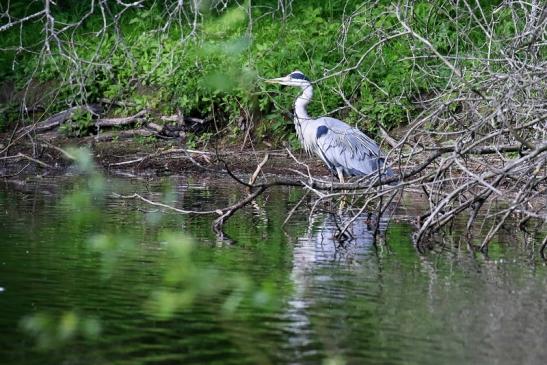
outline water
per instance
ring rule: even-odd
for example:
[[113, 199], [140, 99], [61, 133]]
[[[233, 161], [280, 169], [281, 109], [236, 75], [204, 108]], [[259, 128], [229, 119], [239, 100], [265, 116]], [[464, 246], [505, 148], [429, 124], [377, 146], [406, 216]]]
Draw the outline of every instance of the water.
[[[313, 364], [363, 364], [516, 363], [543, 364], [547, 354], [547, 268], [528, 246], [502, 239], [492, 245], [489, 257], [470, 254], [465, 248], [447, 247], [422, 255], [413, 248], [410, 238], [411, 228], [407, 223], [382, 222], [387, 228], [385, 244], [374, 248], [371, 233], [362, 219], [352, 229], [354, 240], [341, 245], [332, 239], [335, 226], [332, 216], [317, 214], [310, 229], [305, 211], [297, 212], [288, 225], [282, 226], [287, 213], [302, 195], [298, 190], [278, 189], [238, 214], [226, 225], [226, 238], [215, 237], [210, 227], [212, 217], [155, 213], [151, 207], [124, 200], [85, 195], [66, 196], [74, 191], [74, 177], [3, 184], [0, 190], [0, 364]], [[186, 209], [210, 209], [235, 202], [242, 192], [229, 181], [204, 176], [197, 178], [174, 177], [148, 181], [141, 179], [108, 179], [108, 189], [119, 192], [139, 192]], [[189, 255], [184, 244], [173, 252], [164, 232], [179, 233], [177, 240], [194, 242]], [[159, 291], [172, 295], [159, 303], [163, 314], [158, 316], [152, 299]], [[185, 298], [192, 296], [189, 304], [175, 305], [168, 298]]]

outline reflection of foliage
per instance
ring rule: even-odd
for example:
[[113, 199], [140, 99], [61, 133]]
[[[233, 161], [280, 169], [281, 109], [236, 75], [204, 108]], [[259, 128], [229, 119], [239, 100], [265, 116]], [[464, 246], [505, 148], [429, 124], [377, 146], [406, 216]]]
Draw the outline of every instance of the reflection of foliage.
[[69, 217], [74, 223], [83, 224], [83, 225], [91, 223], [99, 219], [101, 213], [99, 208], [104, 196], [106, 187], [104, 177], [97, 171], [91, 152], [86, 149], [70, 148], [67, 152], [75, 161], [75, 169], [80, 177], [76, 182], [76, 186], [71, 193], [66, 195], [63, 199], [62, 206], [67, 212]]

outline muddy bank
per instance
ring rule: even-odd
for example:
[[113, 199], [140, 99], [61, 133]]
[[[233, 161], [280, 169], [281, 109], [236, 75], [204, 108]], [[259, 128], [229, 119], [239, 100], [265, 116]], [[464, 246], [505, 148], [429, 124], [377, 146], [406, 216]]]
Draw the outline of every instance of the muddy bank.
[[[97, 141], [94, 136], [79, 138], [67, 138], [55, 133], [46, 133], [31, 141], [25, 142], [9, 143], [10, 135], [0, 136], [0, 150], [4, 152], [0, 158], [0, 177], [6, 177], [44, 175], [60, 175], [69, 172], [73, 162], [65, 152], [69, 147], [86, 147], [92, 152], [96, 164], [106, 172], [156, 176], [204, 173], [226, 174], [226, 169], [239, 174], [252, 174], [267, 154], [269, 159], [262, 169], [263, 173], [281, 175], [297, 175], [297, 171], [307, 173], [306, 166], [298, 164], [285, 149], [241, 149], [237, 146], [215, 146], [203, 149], [187, 148], [184, 143], [172, 139], [151, 141], [127, 140]], [[328, 176], [329, 172], [320, 161], [301, 152], [293, 152], [296, 158], [307, 165], [314, 176]]]

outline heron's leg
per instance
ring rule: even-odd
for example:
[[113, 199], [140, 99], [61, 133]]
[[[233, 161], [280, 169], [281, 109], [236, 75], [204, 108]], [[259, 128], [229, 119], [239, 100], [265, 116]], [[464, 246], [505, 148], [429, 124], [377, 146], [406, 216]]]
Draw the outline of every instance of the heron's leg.
[[[344, 177], [342, 168], [339, 167], [335, 170], [337, 170], [337, 173], [340, 183], [345, 183], [345, 179]], [[346, 205], [346, 198], [347, 197], [343, 196], [340, 202], [339, 209], [339, 214], [342, 214]], [[345, 189], [342, 193], [346, 193]]]
[[345, 183], [345, 181], [342, 169], [339, 167], [336, 168], [338, 177], [340, 182], [343, 183]]

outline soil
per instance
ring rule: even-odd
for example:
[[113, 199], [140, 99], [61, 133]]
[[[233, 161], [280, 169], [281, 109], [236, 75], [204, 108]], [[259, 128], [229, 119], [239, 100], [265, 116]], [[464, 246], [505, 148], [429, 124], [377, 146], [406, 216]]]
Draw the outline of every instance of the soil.
[[226, 146], [204, 149], [188, 149], [182, 142], [172, 139], [142, 142], [134, 140], [103, 141], [99, 142], [92, 136], [81, 138], [68, 138], [53, 132], [40, 134], [34, 142], [14, 143], [5, 151], [10, 135], [0, 135], [0, 150], [4, 150], [0, 159], [0, 177], [58, 175], [66, 173], [74, 163], [65, 157], [60, 149], [65, 149], [71, 146], [86, 147], [92, 152], [95, 162], [107, 172], [138, 175], [157, 176], [206, 173], [226, 174], [226, 165], [233, 174], [252, 174], [267, 153], [270, 158], [261, 170], [265, 173], [279, 175], [297, 175], [296, 170], [306, 174], [308, 168], [313, 176], [326, 176], [331, 175], [320, 160], [300, 152], [292, 152], [297, 159], [309, 167], [297, 163], [285, 149], [241, 149], [237, 146]]

